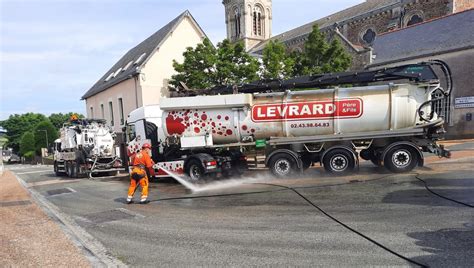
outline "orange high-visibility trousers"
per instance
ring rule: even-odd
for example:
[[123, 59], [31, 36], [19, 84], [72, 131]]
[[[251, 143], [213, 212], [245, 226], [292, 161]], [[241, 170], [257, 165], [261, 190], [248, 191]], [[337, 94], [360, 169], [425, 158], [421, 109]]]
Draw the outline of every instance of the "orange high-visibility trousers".
[[[147, 199], [148, 195], [148, 183], [149, 185], [148, 177], [146, 176], [139, 180], [139, 185], [140, 185], [142, 189], [141, 196], [141, 200], [143, 201]], [[137, 187], [138, 187], [137, 181], [131, 177], [130, 179], [131, 179], [130, 185], [128, 191], [128, 197], [129, 199], [133, 198], [133, 196]]]

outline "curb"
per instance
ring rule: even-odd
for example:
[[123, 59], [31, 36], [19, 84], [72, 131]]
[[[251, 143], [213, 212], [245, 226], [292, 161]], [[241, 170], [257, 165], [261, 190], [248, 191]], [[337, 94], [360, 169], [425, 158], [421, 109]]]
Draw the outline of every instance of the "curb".
[[66, 235], [73, 243], [73, 244], [79, 248], [90, 262], [93, 267], [128, 267], [128, 266], [116, 258], [105, 248], [101, 242], [96, 239], [90, 234], [76, 223], [71, 217], [60, 211], [60, 209], [49, 201], [37, 191], [28, 187], [26, 182], [14, 173], [10, 171], [17, 179], [24, 188], [30, 193], [32, 198], [35, 202], [46, 214], [50, 218], [57, 222]]

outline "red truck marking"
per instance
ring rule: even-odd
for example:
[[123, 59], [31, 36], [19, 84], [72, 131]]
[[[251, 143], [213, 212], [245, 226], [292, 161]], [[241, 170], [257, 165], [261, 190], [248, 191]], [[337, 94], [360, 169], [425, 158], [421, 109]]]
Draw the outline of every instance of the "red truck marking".
[[334, 118], [344, 119], [351, 118], [357, 118], [363, 115], [363, 99], [355, 98], [350, 99], [346, 99], [336, 100], [303, 102], [268, 104], [264, 104], [254, 105], [252, 108], [252, 121], [257, 122], [291, 121], [304, 120], [318, 120]]

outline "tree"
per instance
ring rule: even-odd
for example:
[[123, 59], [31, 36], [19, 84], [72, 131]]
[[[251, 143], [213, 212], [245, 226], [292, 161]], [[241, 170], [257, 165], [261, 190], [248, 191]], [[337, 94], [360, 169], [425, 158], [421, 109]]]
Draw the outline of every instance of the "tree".
[[49, 120], [44, 120], [36, 125], [34, 129], [35, 136], [34, 141], [35, 139], [35, 148], [37, 153], [40, 154], [41, 152], [41, 148], [48, 148], [48, 146], [58, 138], [58, 131]]
[[200, 89], [204, 89], [222, 85], [238, 84], [252, 81], [258, 79], [259, 64], [257, 60], [249, 55], [246, 51], [242, 43], [233, 44], [226, 40], [219, 43], [216, 49], [208, 39], [204, 39], [203, 43], [197, 45], [196, 48], [187, 48], [183, 54], [184, 60], [182, 64], [174, 61], [173, 66], [177, 74], [173, 75], [170, 83], [175, 86], [179, 86], [179, 82], [184, 82], [189, 88]]
[[26, 154], [30, 152], [33, 152], [34, 154], [35, 148], [35, 135], [30, 131], [26, 132], [21, 136], [21, 138], [19, 144], [19, 150], [20, 154], [24, 156]]
[[20, 142], [22, 135], [28, 131], [30, 131], [40, 122], [45, 120], [46, 118], [44, 115], [35, 113], [25, 113], [27, 114], [17, 115], [19, 114], [10, 115], [9, 118], [3, 121], [0, 121], [0, 126], [7, 131], [6, 136], [8, 140], [7, 146], [12, 148], [15, 152], [19, 151], [20, 147]]
[[326, 53], [325, 63], [322, 68], [324, 73], [333, 72], [341, 72], [345, 71], [350, 67], [352, 60], [351, 56], [345, 51], [338, 39], [333, 39]]
[[343, 48], [339, 41], [335, 39], [329, 44], [326, 37], [319, 29], [317, 25], [314, 25], [311, 33], [309, 34], [308, 39], [305, 44], [305, 51], [300, 55], [299, 64], [301, 65], [296, 64], [295, 71], [295, 75], [313, 75], [322, 73], [337, 72], [345, 71], [351, 64], [351, 57]]
[[209, 39], [205, 38], [203, 43], [199, 44], [194, 48], [188, 47], [183, 54], [184, 60], [182, 64], [179, 63], [173, 59], [173, 66], [177, 74], [173, 75], [170, 83], [175, 86], [179, 86], [179, 82], [184, 82], [188, 87], [196, 89], [202, 89], [209, 88], [215, 85], [214, 78], [216, 59], [216, 49], [212, 44]]
[[63, 125], [65, 123], [69, 121], [71, 116], [74, 114], [75, 114], [79, 117], [77, 118], [84, 118], [84, 115], [76, 113], [70, 112], [65, 114], [59, 113], [55, 113], [51, 114], [48, 118], [56, 129], [60, 129]]
[[247, 53], [242, 42], [233, 44], [228, 40], [226, 39], [218, 44], [216, 62], [214, 86], [223, 85], [231, 85], [252, 82], [250, 81], [258, 80], [258, 75], [259, 65], [258, 61]]
[[295, 66], [295, 57], [291, 54], [287, 54], [285, 46], [280, 42], [276, 40], [270, 40], [263, 50], [262, 61], [262, 78], [267, 79], [279, 79], [290, 78], [294, 72], [293, 70]]

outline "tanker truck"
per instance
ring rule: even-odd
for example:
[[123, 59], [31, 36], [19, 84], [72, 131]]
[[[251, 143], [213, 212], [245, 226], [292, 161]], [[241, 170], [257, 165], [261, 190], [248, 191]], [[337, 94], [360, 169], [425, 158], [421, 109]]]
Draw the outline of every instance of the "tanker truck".
[[65, 174], [70, 177], [79, 177], [87, 175], [91, 178], [93, 174], [109, 174], [125, 170], [119, 155], [119, 151], [115, 144], [115, 139], [116, 135], [106, 124], [106, 120], [98, 119], [83, 119], [73, 118], [70, 123], [65, 124], [60, 130], [60, 138], [54, 141], [54, 171], [57, 176]]
[[[199, 180], [205, 177], [212, 177], [219, 173], [226, 176], [242, 173], [246, 168], [246, 154], [251, 151], [260, 151], [265, 157], [265, 164], [275, 176], [284, 177], [301, 172], [318, 162], [326, 171], [336, 174], [348, 173], [358, 166], [360, 158], [371, 161], [378, 166], [383, 166], [394, 173], [407, 172], [424, 163], [424, 151], [448, 158], [451, 153], [435, 143], [444, 135], [444, 120], [440, 115], [447, 111], [439, 104], [450, 96], [452, 82], [449, 67], [439, 60], [425, 63], [413, 64], [378, 70], [309, 76], [282, 81], [261, 81], [236, 87], [221, 87], [199, 92], [195, 96], [166, 98], [161, 99], [160, 104], [138, 108], [130, 113], [126, 126], [129, 154], [135, 153], [145, 141], [151, 143], [157, 176], [166, 176], [171, 172], [188, 175], [192, 180]], [[437, 73], [442, 73], [446, 81], [441, 83]]]

